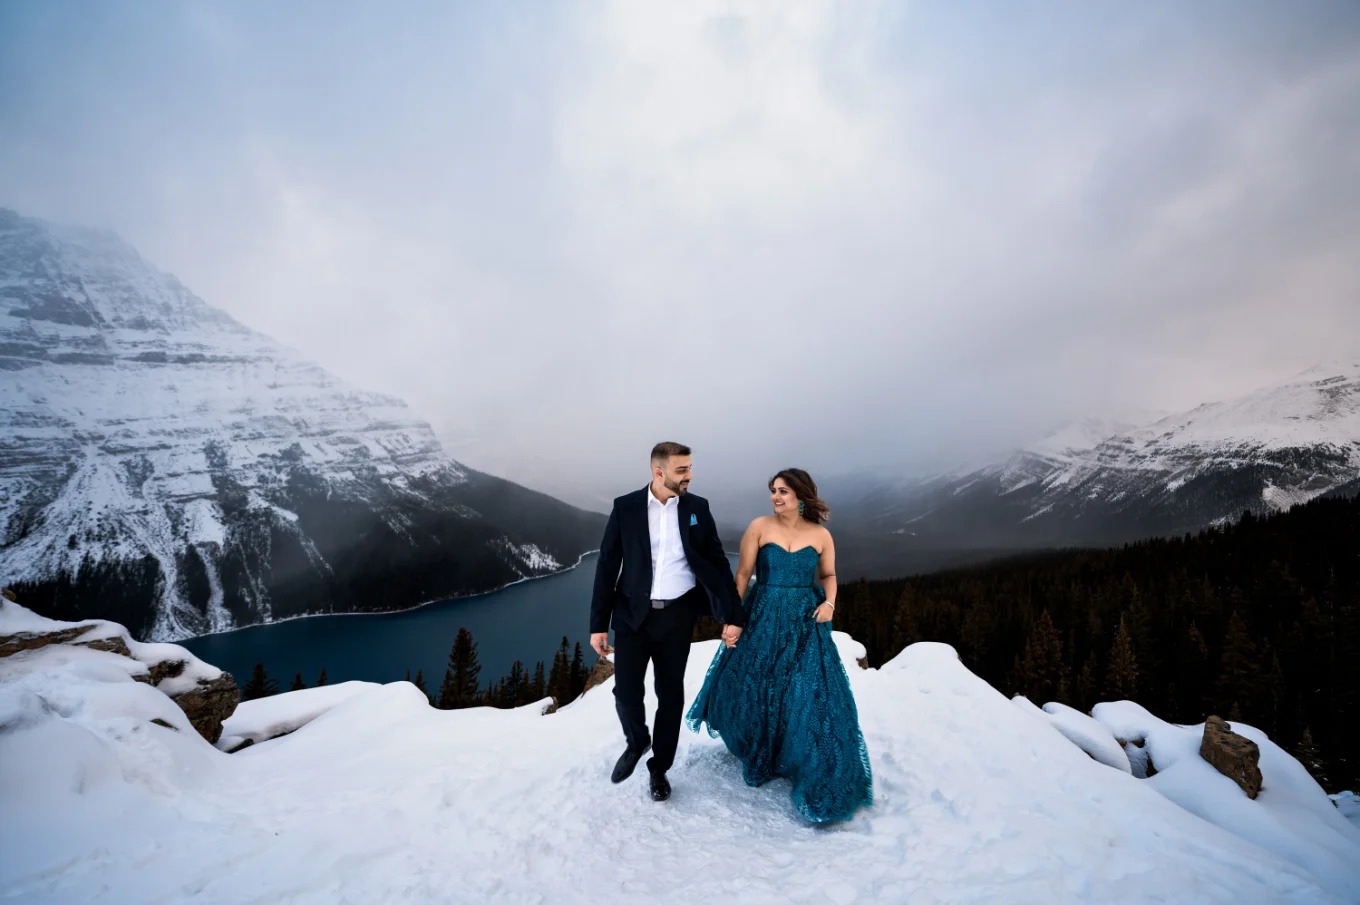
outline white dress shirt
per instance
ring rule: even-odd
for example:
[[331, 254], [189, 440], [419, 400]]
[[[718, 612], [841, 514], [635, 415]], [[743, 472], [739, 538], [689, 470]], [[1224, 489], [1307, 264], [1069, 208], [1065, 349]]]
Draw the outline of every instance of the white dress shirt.
[[696, 579], [686, 559], [679, 533], [678, 496], [673, 496], [664, 503], [657, 499], [649, 486], [647, 496], [647, 509], [653, 576], [650, 598], [667, 600], [680, 597], [696, 585]]

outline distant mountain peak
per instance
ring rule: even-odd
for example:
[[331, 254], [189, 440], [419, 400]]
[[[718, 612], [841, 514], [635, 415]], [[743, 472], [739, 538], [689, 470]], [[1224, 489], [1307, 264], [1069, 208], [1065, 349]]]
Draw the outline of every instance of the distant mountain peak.
[[1224, 401], [1205, 403], [1185, 412], [1139, 421], [1087, 417], [1071, 422], [1007, 457], [893, 488], [884, 488], [858, 508], [859, 527], [887, 533], [904, 531], [936, 547], [1004, 548], [1115, 543], [1194, 530], [1236, 519], [1245, 510], [1264, 512], [1284, 509], [1323, 494], [1360, 492], [1360, 359], [1345, 359], [1312, 367], [1288, 378]]

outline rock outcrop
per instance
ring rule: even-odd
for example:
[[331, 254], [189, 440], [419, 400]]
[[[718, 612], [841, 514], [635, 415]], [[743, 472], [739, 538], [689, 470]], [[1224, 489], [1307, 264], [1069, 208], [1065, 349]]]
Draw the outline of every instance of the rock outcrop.
[[[57, 645], [67, 645], [103, 651], [128, 658], [146, 666], [146, 672], [134, 674], [132, 678], [163, 691], [184, 711], [190, 722], [208, 743], [216, 743], [222, 734], [222, 722], [233, 713], [240, 700], [240, 689], [230, 673], [210, 668], [207, 674], [186, 673], [192, 663], [205, 667], [186, 651], [173, 645], [142, 645], [132, 640], [120, 625], [100, 620], [69, 626], [41, 619], [52, 624], [49, 630], [23, 631], [0, 634], [0, 659]], [[182, 651], [183, 656], [155, 659], [135, 654], [129, 643], [139, 649]], [[11, 594], [5, 594], [5, 608], [18, 606]]]
[[1256, 743], [1231, 731], [1230, 725], [1218, 716], [1211, 715], [1206, 719], [1200, 751], [1201, 757], [1212, 765], [1221, 773], [1236, 782], [1251, 799], [1256, 799], [1262, 785], [1262, 776], [1259, 766], [1260, 753]]
[[612, 661], [602, 657], [597, 660], [587, 678], [582, 694], [601, 684], [614, 675], [614, 667]]

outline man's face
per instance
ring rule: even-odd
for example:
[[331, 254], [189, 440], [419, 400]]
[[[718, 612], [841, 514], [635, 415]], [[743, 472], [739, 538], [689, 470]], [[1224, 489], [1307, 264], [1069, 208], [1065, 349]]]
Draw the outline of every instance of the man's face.
[[654, 466], [654, 476], [660, 475], [663, 485], [670, 491], [679, 495], [685, 494], [691, 477], [691, 456], [681, 456], [677, 455], [669, 458]]

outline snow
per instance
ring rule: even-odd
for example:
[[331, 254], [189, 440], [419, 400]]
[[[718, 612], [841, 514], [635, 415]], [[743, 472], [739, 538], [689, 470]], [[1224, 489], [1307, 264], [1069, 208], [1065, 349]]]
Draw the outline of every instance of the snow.
[[1042, 712], [1062, 735], [1101, 764], [1132, 774], [1129, 757], [1121, 743], [1117, 741], [1108, 727], [1089, 716], [1059, 702], [1050, 702], [1043, 705]]
[[1360, 832], [1342, 817], [1304, 767], [1255, 728], [1239, 721], [1230, 724], [1232, 730], [1259, 745], [1262, 788], [1254, 802], [1232, 781], [1199, 756], [1204, 726], [1183, 726], [1166, 723], [1131, 701], [1098, 704], [1091, 714], [1121, 740], [1142, 739], [1156, 773], [1145, 783], [1189, 811], [1304, 868], [1347, 901], [1360, 901]]
[[1093, 450], [1108, 438], [1132, 430], [1138, 422], [1127, 417], [1114, 419], [1086, 417], [1061, 426], [1043, 438], [1030, 444], [1026, 449], [1037, 455], [1058, 459], [1067, 459]]
[[348, 681], [342, 683], [298, 690], [241, 702], [231, 716], [223, 722], [223, 733], [215, 747], [227, 752], [249, 738], [253, 742], [260, 742], [292, 732], [337, 706], [364, 692], [379, 687], [379, 683], [360, 681]]
[[[73, 638], [78, 644], [57, 644], [22, 652], [0, 660], [0, 679], [10, 679], [69, 662], [113, 659], [113, 663], [129, 676], [148, 674], [150, 665], [162, 662], [182, 661], [185, 665], [179, 675], [162, 678], [156, 687], [163, 695], [177, 695], [195, 689], [199, 683], [212, 681], [223, 673], [220, 669], [201, 660], [184, 648], [175, 644], [137, 641], [118, 623], [97, 619], [69, 622], [43, 617], [14, 602], [0, 599], [0, 636], [24, 633], [37, 634], [51, 633], [84, 626], [88, 630]], [[92, 641], [120, 638], [131, 654], [131, 658], [110, 652], [94, 650], [82, 646]]]
[[1356, 827], [1360, 827], [1360, 797], [1351, 791], [1344, 791], [1328, 797], [1333, 800], [1341, 815]]
[[[408, 682], [362, 687], [288, 734], [227, 755], [192, 734], [149, 724], [149, 714], [168, 715], [174, 705], [120, 671], [74, 662], [0, 682], [0, 836], [0, 896], [31, 903], [100, 902], [544, 902], [941, 903], [1164, 902], [1339, 903], [1351, 899], [1360, 859], [1328, 860], [1351, 842], [1336, 834], [1327, 853], [1306, 867], [1191, 814], [1153, 785], [1095, 762], [1033, 713], [1023, 711], [963, 667], [951, 647], [916, 643], [878, 670], [861, 670], [852, 659], [863, 647], [835, 633], [856, 697], [875, 773], [876, 803], [849, 823], [818, 829], [798, 820], [782, 780], [752, 790], [719, 740], [683, 731], [669, 803], [652, 803], [641, 775], [615, 786], [607, 778], [622, 743], [608, 683], [551, 716], [534, 704], [515, 710], [438, 711]], [[686, 675], [687, 696], [695, 695], [718, 642], [694, 644]], [[305, 713], [305, 692], [289, 692], [244, 717]]]
[[1215, 448], [1242, 446], [1273, 450], [1328, 444], [1351, 450], [1360, 435], [1360, 358], [1322, 364], [1278, 383], [1264, 387], [1231, 400], [1202, 405], [1187, 413], [1167, 417], [1134, 433], [1135, 441], [1152, 441], [1184, 447]]

